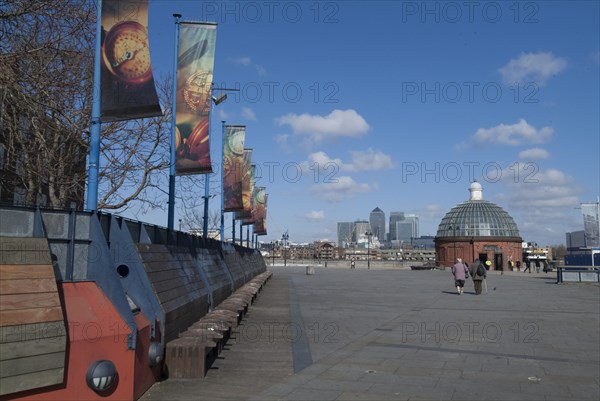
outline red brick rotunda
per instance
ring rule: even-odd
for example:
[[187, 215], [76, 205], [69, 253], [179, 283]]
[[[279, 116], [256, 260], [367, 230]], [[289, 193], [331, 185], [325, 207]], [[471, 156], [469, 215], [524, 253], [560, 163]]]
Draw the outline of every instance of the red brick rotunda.
[[508, 263], [511, 258], [514, 263], [522, 260], [522, 242], [517, 225], [509, 214], [499, 206], [491, 202], [483, 200], [483, 187], [475, 180], [470, 186], [470, 199], [452, 208], [444, 217], [439, 225], [435, 239], [436, 257], [436, 266], [453, 266], [457, 257], [470, 264], [476, 259], [484, 261], [488, 260], [492, 262], [490, 270], [508, 270]]

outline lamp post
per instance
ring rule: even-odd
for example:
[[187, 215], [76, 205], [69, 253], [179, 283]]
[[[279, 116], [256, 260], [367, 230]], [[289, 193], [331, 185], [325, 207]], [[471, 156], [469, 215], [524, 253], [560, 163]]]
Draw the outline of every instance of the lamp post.
[[[203, 230], [203, 236], [206, 240], [208, 237], [208, 222], [209, 200], [214, 196], [209, 195], [210, 183], [210, 174], [206, 173], [205, 176], [205, 191], [204, 196], [201, 197], [204, 199], [204, 207]], [[217, 106], [222, 103], [227, 99], [227, 94], [220, 94], [217, 96], [212, 96], [212, 91], [216, 89], [222, 89], [218, 88], [211, 87], [211, 99], [215, 106]], [[211, 131], [212, 125], [210, 119], [212, 114], [209, 114], [209, 139], [211, 136]]]
[[174, 14], [176, 30], [174, 47], [175, 51], [173, 70], [175, 72], [172, 96], [173, 101], [172, 104], [171, 127], [170, 150], [169, 188], [168, 209], [168, 229], [171, 230], [174, 228], [175, 202], [176, 164], [176, 101], [175, 101], [177, 94], [177, 76], [178, 56], [180, 23], [179, 20], [182, 16], [181, 14]]
[[275, 257], [275, 245], [276, 241], [272, 240], [274, 241], [271, 241], [271, 246], [272, 260], [272, 264], [274, 267]]
[[475, 260], [474, 243], [474, 237], [472, 237], [470, 241], [471, 246], [472, 250], [472, 262], [476, 261]]
[[[220, 233], [221, 243], [224, 243], [224, 192], [223, 188], [224, 166], [224, 154], [225, 132], [225, 121], [221, 120], [222, 125], [221, 158], [221, 182], [222, 186], [221, 193], [221, 199], [220, 222]], [[215, 105], [218, 105], [223, 102], [227, 99], [227, 93], [221, 93], [217, 96], [212, 96], [211, 98]], [[219, 91], [224, 92], [239, 91], [239, 89], [235, 88], [211, 87], [211, 91]], [[233, 223], [232, 243], [235, 244], [235, 226]], [[208, 196], [207, 192], [205, 195]]]
[[404, 262], [403, 253], [403, 240], [401, 240], [399, 244], [399, 250], [401, 262], [402, 266]]
[[367, 231], [365, 234], [366, 235], [368, 240], [367, 243], [367, 255], [368, 269], [370, 269], [370, 243], [372, 235], [373, 235], [371, 231]]
[[286, 265], [287, 259], [286, 260], [287, 255], [287, 242], [289, 238], [289, 235], [287, 230], [286, 232], [284, 232], [282, 236], [282, 240], [284, 244], [284, 250], [283, 248], [284, 254], [284, 268], [287, 264]]

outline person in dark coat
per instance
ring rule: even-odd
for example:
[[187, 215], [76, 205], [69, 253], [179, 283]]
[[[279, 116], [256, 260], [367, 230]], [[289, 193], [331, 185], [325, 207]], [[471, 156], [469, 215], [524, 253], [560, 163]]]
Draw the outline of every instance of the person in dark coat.
[[[471, 264], [470, 269], [470, 274], [472, 278], [476, 295], [482, 294], [482, 285], [483, 281], [487, 276], [487, 272], [482, 262], [478, 259]], [[482, 275], [477, 273], [482, 269]], [[481, 269], [478, 268], [481, 266]]]

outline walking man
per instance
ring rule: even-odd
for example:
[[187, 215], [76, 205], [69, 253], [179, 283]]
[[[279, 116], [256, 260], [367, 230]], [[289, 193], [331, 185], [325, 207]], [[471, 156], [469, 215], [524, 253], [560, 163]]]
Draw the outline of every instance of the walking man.
[[482, 262], [478, 259], [471, 264], [470, 268], [470, 272], [473, 282], [476, 296], [482, 293], [482, 284], [483, 280], [487, 277], [487, 272]]

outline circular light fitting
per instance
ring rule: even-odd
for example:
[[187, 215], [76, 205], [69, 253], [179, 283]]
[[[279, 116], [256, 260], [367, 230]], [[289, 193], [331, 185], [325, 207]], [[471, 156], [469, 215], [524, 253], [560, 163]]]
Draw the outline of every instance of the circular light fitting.
[[86, 373], [86, 382], [91, 389], [99, 393], [107, 392], [115, 386], [117, 381], [117, 371], [113, 362], [108, 360], [97, 360], [91, 364]]

